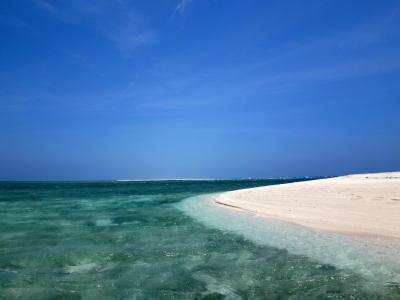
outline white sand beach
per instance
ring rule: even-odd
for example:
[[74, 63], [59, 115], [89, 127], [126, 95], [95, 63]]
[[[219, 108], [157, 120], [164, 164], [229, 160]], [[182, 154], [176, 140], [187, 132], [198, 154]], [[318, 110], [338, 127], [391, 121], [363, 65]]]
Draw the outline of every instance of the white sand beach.
[[400, 240], [400, 172], [363, 174], [277, 185], [246, 189], [223, 193], [215, 197], [214, 201], [222, 207], [237, 209], [253, 213], [258, 216], [292, 223], [315, 229], [339, 233], [385, 238]]

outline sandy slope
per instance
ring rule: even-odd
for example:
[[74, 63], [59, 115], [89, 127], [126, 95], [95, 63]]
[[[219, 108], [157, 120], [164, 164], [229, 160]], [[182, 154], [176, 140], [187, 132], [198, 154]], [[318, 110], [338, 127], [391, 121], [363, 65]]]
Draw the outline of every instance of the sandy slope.
[[400, 172], [384, 173], [353, 175], [295, 183], [253, 188], [223, 193], [215, 198], [215, 203], [255, 213], [259, 216], [277, 219], [298, 224], [312, 228], [350, 234], [367, 235], [378, 237], [386, 237], [400, 239]]

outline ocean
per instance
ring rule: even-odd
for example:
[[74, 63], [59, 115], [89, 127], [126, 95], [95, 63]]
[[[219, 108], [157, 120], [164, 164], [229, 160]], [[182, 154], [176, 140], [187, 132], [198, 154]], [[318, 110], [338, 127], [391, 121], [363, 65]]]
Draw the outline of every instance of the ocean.
[[[202, 195], [237, 189], [293, 182], [307, 179], [268, 179], [264, 180], [221, 180], [181, 181], [177, 180], [151, 181], [43, 182], [0, 182], [0, 299], [217, 299], [400, 299], [400, 287], [398, 283], [368, 276], [354, 268], [347, 268], [345, 264], [336, 264], [334, 254], [330, 243], [320, 243], [320, 247], [314, 247], [309, 239], [277, 225], [268, 232], [269, 238], [257, 239], [264, 234], [252, 225], [245, 230], [235, 215], [204, 209]], [[362, 253], [353, 253], [356, 261]], [[319, 253], [310, 253], [310, 248]]]

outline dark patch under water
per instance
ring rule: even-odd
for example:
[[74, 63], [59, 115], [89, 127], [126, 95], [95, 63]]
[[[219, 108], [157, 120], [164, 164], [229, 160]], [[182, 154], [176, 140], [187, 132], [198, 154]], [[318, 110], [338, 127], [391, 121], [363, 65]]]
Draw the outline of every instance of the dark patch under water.
[[137, 182], [52, 182], [30, 183], [4, 182], [0, 184], [0, 299], [331, 299], [400, 299], [400, 291], [396, 285], [380, 290], [366, 289], [362, 276], [342, 271], [330, 265], [323, 265], [304, 256], [294, 255], [284, 250], [255, 244], [242, 236], [220, 230], [209, 228], [186, 215], [174, 204], [193, 195], [265, 185], [291, 182], [295, 180], [243, 180], [239, 181], [171, 181]]

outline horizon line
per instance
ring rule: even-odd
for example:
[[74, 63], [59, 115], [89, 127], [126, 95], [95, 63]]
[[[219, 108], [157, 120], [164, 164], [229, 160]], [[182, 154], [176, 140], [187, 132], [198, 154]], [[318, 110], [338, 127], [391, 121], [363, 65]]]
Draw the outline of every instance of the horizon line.
[[161, 181], [222, 181], [245, 180], [264, 180], [285, 179], [318, 178], [324, 178], [341, 176], [342, 175], [337, 175], [321, 176], [309, 176], [277, 177], [248, 177], [226, 178], [166, 178], [144, 179], [0, 179], [0, 182], [106, 182], [104, 181], [113, 182], [138, 182]]

